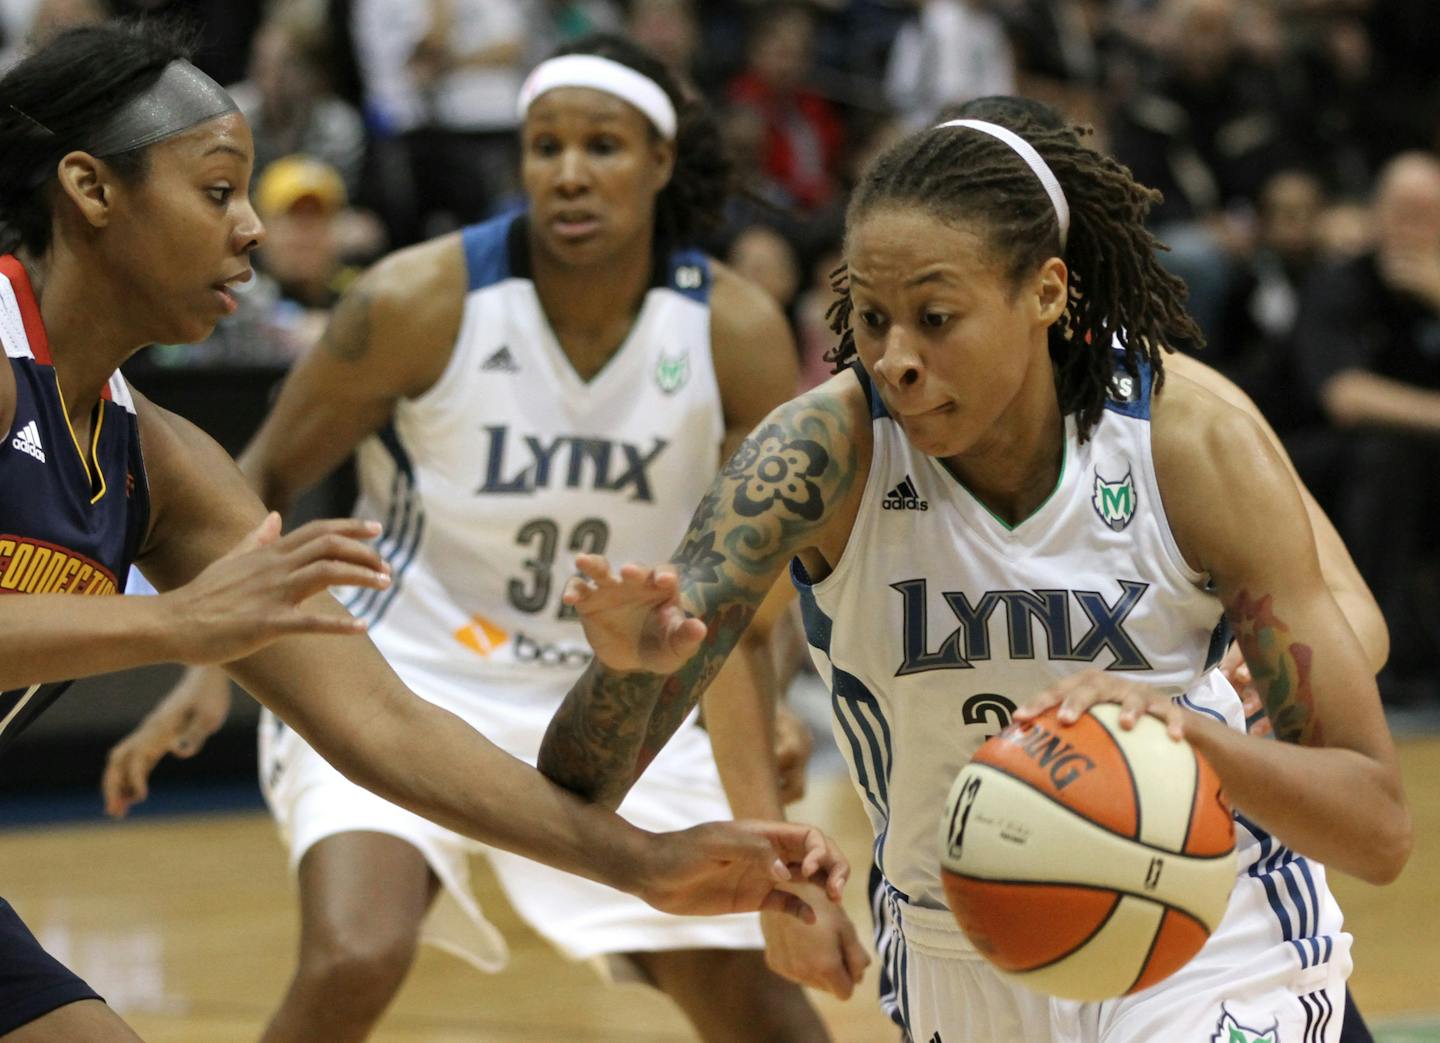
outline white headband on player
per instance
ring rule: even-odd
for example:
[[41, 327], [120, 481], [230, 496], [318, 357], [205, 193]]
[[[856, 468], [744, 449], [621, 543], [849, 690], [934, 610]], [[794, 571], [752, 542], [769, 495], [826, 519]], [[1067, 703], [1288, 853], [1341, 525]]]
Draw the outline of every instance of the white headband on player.
[[568, 87], [588, 88], [608, 93], [632, 105], [647, 117], [665, 139], [674, 140], [678, 120], [674, 106], [665, 92], [654, 80], [616, 61], [594, 55], [572, 54], [547, 60], [535, 67], [524, 82], [519, 95], [518, 106], [519, 119], [523, 120], [529, 108], [538, 97], [553, 89]]
[[1068, 204], [1061, 186], [1054, 173], [1035, 148], [1022, 137], [1005, 127], [985, 121], [968, 119], [957, 119], [940, 124], [936, 129], [951, 127], [964, 127], [988, 134], [1005, 143], [1022, 158], [1038, 178], [1050, 199], [1057, 218], [1061, 248], [1065, 249], [1070, 221]]

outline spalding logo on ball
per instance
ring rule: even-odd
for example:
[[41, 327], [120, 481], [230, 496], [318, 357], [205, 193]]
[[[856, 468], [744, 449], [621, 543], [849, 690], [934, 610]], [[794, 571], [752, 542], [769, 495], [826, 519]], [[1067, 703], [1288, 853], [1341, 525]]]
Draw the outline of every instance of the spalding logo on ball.
[[1101, 703], [1070, 726], [1061, 726], [1053, 709], [1024, 725], [1013, 725], [987, 742], [954, 779], [941, 825], [941, 875], [950, 908], [973, 945], [1000, 970], [1035, 991], [1082, 1001], [1106, 999], [1148, 988], [1175, 972], [1197, 953], [1225, 913], [1235, 874], [1233, 820], [1213, 768], [1185, 742], [1171, 740], [1161, 720], [1143, 716], [1131, 731], [1119, 727], [1120, 707]]

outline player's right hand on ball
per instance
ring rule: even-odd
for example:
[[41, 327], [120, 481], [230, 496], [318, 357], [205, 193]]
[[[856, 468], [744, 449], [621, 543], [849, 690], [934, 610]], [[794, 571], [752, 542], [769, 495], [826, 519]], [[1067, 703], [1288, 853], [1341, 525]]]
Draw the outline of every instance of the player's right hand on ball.
[[602, 555], [581, 554], [575, 559], [579, 573], [567, 583], [562, 600], [576, 609], [587, 639], [599, 661], [610, 671], [673, 674], [697, 651], [707, 631], [704, 622], [686, 614], [679, 600], [678, 576], [671, 567], [651, 568], [633, 564], [622, 566], [617, 576]]
[[308, 598], [336, 585], [383, 589], [390, 584], [390, 569], [368, 541], [381, 532], [378, 523], [351, 519], [313, 521], [281, 537], [279, 516], [273, 512], [232, 551], [212, 563], [190, 582], [156, 599], [177, 647], [173, 659], [195, 665], [222, 663], [238, 659], [283, 636], [302, 633], [347, 635], [362, 632], [366, 624], [333, 606], [305, 605]]
[[849, 875], [849, 864], [831, 839], [816, 828], [787, 822], [740, 821], [706, 823], [681, 831], [652, 835], [649, 856], [640, 870], [639, 896], [656, 908], [677, 915], [717, 915], [738, 912], [768, 911], [788, 914], [813, 924], [817, 914], [804, 899], [778, 885], [804, 880], [819, 885], [831, 902], [838, 902]]

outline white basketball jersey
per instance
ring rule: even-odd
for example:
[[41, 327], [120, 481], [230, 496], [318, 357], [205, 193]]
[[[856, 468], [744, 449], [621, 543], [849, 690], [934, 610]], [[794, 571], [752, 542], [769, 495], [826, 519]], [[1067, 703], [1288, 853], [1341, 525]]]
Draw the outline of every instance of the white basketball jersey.
[[[913, 448], [857, 368], [872, 403], [874, 445], [871, 470], [847, 550], [830, 576], [812, 586], [797, 561], [793, 567], [813, 656], [832, 693], [834, 733], [875, 830], [875, 859], [887, 885], [913, 905], [943, 908], [937, 836], [946, 793], [958, 771], [985, 740], [1002, 730], [1017, 705], [1067, 675], [1091, 668], [1123, 672], [1243, 731], [1241, 701], [1213, 665], [1229, 644], [1220, 604], [1202, 575], [1187, 566], [1172, 536], [1159, 495], [1151, 453], [1149, 374], [1117, 373], [1107, 407], [1089, 440], [1080, 442], [1073, 418], [1067, 418], [1062, 468], [1054, 493], [1029, 517], [1012, 527], [993, 515], [939, 461]], [[1265, 882], [1279, 929], [1287, 940], [1313, 930], [1324, 869], [1291, 853], [1237, 814], [1240, 872], [1281, 875]]]
[[678, 251], [657, 263], [657, 275], [625, 341], [599, 374], [586, 383], [573, 370], [544, 315], [527, 267], [524, 217], [504, 217], [463, 231], [469, 286], [459, 335], [446, 370], [433, 388], [397, 406], [389, 427], [363, 444], [357, 457], [361, 494], [356, 514], [383, 523], [380, 550], [395, 572], [389, 590], [352, 592], [347, 606], [369, 622], [375, 643], [406, 679], [434, 677], [442, 690], [473, 685], [478, 699], [513, 681], [558, 699], [591, 658], [579, 624], [559, 600], [577, 552], [603, 552], [616, 561], [652, 560], [677, 546], [718, 465], [725, 424], [710, 348], [710, 264], [696, 251]]

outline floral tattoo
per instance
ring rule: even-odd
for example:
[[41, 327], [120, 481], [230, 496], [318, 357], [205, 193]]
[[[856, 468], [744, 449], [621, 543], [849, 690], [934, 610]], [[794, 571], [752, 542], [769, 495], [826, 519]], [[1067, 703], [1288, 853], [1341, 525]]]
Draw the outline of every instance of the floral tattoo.
[[1276, 736], [1285, 741], [1315, 746], [1324, 745], [1323, 728], [1316, 711], [1312, 686], [1313, 649], [1307, 645], [1292, 641], [1289, 627], [1275, 613], [1271, 594], [1253, 598], [1247, 590], [1241, 590], [1230, 612], [1241, 648], [1264, 702]]
[[829, 456], [823, 447], [813, 440], [788, 436], [776, 424], [767, 426], [745, 441], [723, 470], [724, 476], [740, 480], [734, 495], [733, 506], [737, 513], [746, 517], [758, 516], [778, 503], [799, 517], [809, 521], [817, 521], [824, 512], [824, 499], [813, 479], [825, 472], [829, 464]]

